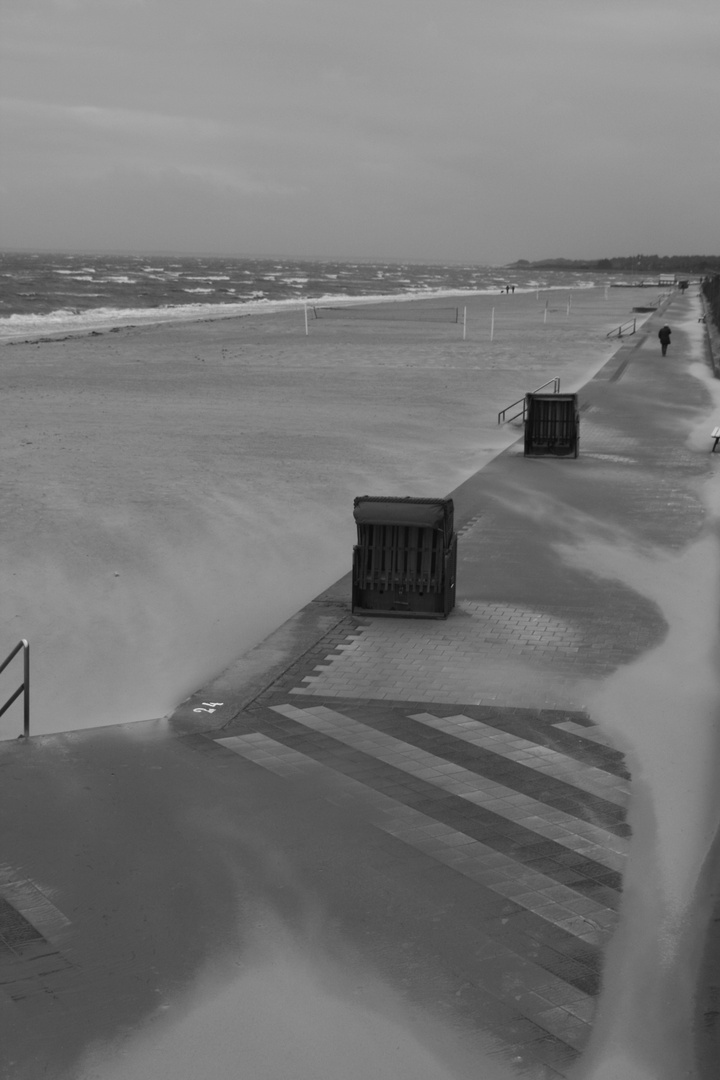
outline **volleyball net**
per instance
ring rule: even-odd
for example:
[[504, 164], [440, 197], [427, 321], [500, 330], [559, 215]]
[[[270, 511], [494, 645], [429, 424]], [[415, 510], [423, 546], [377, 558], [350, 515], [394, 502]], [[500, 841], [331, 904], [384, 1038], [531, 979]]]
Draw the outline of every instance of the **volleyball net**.
[[313, 305], [310, 309], [315, 319], [327, 319], [379, 321], [395, 322], [400, 321], [448, 323], [458, 324], [461, 320], [461, 313], [458, 307], [431, 305], [420, 305], [414, 302], [390, 302], [381, 304], [362, 304], [323, 306]]

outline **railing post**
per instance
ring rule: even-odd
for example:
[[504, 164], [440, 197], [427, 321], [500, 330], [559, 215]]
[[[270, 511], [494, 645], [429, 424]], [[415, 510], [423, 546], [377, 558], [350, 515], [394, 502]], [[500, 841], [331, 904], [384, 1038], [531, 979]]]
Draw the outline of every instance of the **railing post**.
[[23, 736], [19, 736], [26, 739], [29, 735], [30, 718], [29, 705], [29, 677], [30, 673], [29, 662], [29, 642], [23, 638], [0, 664], [0, 674], [4, 671], [19, 652], [23, 649], [24, 673], [23, 681], [11, 696], [0, 707], [0, 717], [5, 713], [21, 694], [24, 694]]
[[24, 726], [23, 731], [25, 739], [29, 737], [30, 723], [30, 705], [29, 701], [30, 685], [30, 649], [29, 642], [23, 638], [24, 660]]
[[[524, 422], [526, 416], [526, 396], [519, 399], [498, 413], [498, 424], [503, 423], [507, 413], [510, 409], [515, 408], [518, 404], [522, 404], [522, 413], [519, 413], [510, 418], [509, 422], [521, 415]], [[553, 393], [560, 393], [560, 377], [555, 377], [534, 390], [530, 393], [536, 393], [551, 385], [553, 386]]]

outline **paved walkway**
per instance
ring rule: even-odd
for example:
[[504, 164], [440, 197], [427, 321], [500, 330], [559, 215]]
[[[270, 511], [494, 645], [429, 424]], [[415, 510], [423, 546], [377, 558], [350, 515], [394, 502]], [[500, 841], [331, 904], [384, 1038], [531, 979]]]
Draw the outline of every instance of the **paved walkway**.
[[[0, 805], [11, 832], [0, 871], [0, 964], [5, 1020], [12, 1026], [7, 1077], [57, 1076], [59, 1061], [71, 1071], [87, 1043], [136, 1029], [195, 979], [209, 957], [242, 952], [250, 916], [237, 917], [237, 903], [274, 909], [299, 936], [308, 936], [308, 906], [321, 913], [314, 947], [330, 950], [336, 934], [351, 944], [358, 970], [367, 963], [408, 1001], [431, 1014], [534, 1078], [565, 1077], [590, 1038], [607, 946], [617, 923], [630, 830], [626, 818], [631, 780], [622, 754], [594, 723], [587, 704], [604, 678], [663, 640], [667, 627], [658, 607], [620, 580], [596, 574], [584, 553], [595, 538], [678, 552], [699, 536], [705, 517], [698, 486], [717, 466], [706, 445], [699, 448], [687, 434], [711, 415], [706, 389], [687, 369], [687, 344], [680, 329], [665, 360], [655, 341], [659, 315], [622, 347], [581, 393], [581, 451], [578, 460], [524, 459], [519, 442], [453, 492], [459, 538], [458, 605], [448, 621], [360, 618], [350, 614], [348, 577], [329, 589], [275, 634], [181, 706], [169, 722], [43, 738], [28, 746], [2, 746]], [[677, 296], [663, 318], [686, 318], [696, 300]], [[706, 1003], [706, 1035], [715, 1025]]]

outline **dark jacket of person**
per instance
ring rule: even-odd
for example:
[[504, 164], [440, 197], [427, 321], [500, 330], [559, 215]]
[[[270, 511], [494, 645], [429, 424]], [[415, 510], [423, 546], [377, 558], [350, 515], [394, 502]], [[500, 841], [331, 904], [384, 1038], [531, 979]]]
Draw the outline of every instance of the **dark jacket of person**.
[[668, 345], [670, 342], [671, 334], [671, 330], [669, 326], [665, 325], [660, 329], [658, 333], [658, 337], [663, 345]]

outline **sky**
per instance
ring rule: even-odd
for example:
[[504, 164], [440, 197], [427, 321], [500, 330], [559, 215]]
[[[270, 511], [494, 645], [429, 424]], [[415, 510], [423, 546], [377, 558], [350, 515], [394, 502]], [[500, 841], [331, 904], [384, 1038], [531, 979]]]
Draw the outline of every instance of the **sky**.
[[0, 248], [37, 250], [173, 252], [443, 261], [501, 264], [523, 258], [595, 258], [637, 254], [720, 254], [718, 107], [720, 100], [720, 8], [714, 0], [208, 0], [0, 0]]

